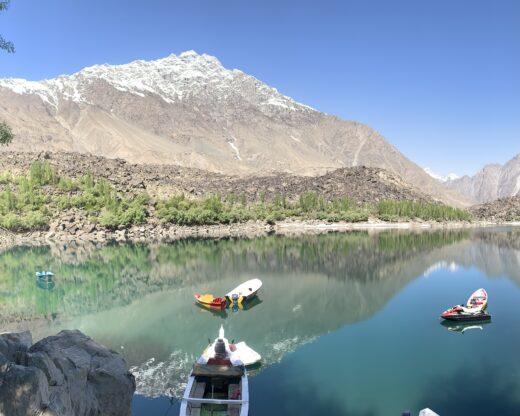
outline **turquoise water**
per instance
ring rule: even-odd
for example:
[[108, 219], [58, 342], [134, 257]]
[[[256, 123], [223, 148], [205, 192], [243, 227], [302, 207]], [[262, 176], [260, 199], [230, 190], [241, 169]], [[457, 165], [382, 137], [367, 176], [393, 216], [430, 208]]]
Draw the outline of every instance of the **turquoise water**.
[[[76, 328], [124, 355], [136, 375], [138, 388], [133, 407], [133, 415], [178, 415], [180, 397], [191, 365], [222, 324], [228, 338], [246, 342], [264, 357], [262, 366], [250, 371], [251, 415], [400, 415], [402, 411], [429, 407], [442, 415], [520, 415], [520, 229], [500, 228], [483, 230], [406, 232], [357, 232], [291, 237], [272, 236], [248, 240], [188, 240], [158, 245], [65, 246], [14, 249], [0, 254], [0, 309], [2, 322], [5, 327], [28, 327], [37, 339], [65, 328]], [[194, 292], [225, 293], [243, 280], [259, 277], [264, 284], [258, 300], [242, 311], [225, 310], [221, 315], [200, 309], [193, 302]], [[438, 317], [440, 311], [463, 301], [480, 286], [488, 290], [492, 322], [469, 328], [443, 326]], [[32, 278], [34, 271], [45, 268], [56, 272], [55, 287], [49, 291], [38, 287]]]

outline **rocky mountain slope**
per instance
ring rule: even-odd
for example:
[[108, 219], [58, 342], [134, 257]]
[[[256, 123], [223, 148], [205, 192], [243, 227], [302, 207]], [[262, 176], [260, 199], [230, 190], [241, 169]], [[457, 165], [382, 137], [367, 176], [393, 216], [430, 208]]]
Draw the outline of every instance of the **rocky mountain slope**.
[[520, 221], [520, 196], [513, 197], [502, 198], [482, 204], [470, 207], [470, 210], [476, 219], [481, 219], [500, 222], [511, 221]]
[[273, 199], [277, 193], [282, 194], [290, 200], [298, 198], [302, 193], [311, 191], [330, 199], [346, 196], [357, 202], [375, 202], [387, 199], [423, 202], [433, 202], [431, 197], [408, 184], [396, 175], [382, 169], [361, 166], [350, 168], [342, 168], [314, 177], [298, 175], [284, 174], [265, 176], [237, 176], [218, 174], [198, 169], [167, 165], [154, 165], [132, 164], [122, 159], [112, 159], [75, 153], [41, 153], [0, 151], [0, 173], [7, 171], [15, 174], [28, 171], [35, 160], [48, 161], [57, 168], [58, 172], [72, 178], [76, 178], [87, 173], [92, 173], [94, 177], [103, 177], [109, 180], [117, 189], [126, 193], [136, 193], [144, 190], [153, 197], [161, 199], [182, 193], [196, 197], [214, 193], [220, 194], [224, 197], [232, 193], [238, 196], [244, 194], [247, 200], [251, 202], [264, 198], [269, 201]]
[[442, 201], [455, 205], [468, 205], [468, 200], [443, 187], [386, 141], [382, 136], [367, 126], [325, 114], [297, 102], [242, 71], [225, 69], [216, 58], [191, 51], [153, 61], [137, 61], [123, 65], [98, 65], [84, 69], [72, 75], [37, 82], [18, 79], [0, 79], [0, 118], [10, 122], [17, 137], [10, 148], [16, 150], [32, 150], [71, 151], [124, 159], [134, 163], [173, 164], [229, 174], [269, 173], [274, 171], [310, 175], [342, 167], [369, 166], [385, 169]]
[[445, 186], [452, 190], [454, 190], [468, 198], [481, 202], [488, 202], [496, 200], [500, 198], [505, 198], [520, 195], [520, 153], [503, 165], [497, 164], [490, 164], [485, 166], [475, 175], [471, 177], [466, 175], [458, 179], [445, 182]]

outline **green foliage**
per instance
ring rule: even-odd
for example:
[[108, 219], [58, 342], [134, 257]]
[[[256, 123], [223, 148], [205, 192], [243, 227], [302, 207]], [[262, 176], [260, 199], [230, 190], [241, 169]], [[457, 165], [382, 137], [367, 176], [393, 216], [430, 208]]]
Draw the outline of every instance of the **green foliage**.
[[156, 206], [156, 216], [165, 222], [183, 225], [203, 225], [236, 223], [251, 220], [258, 220], [265, 221], [270, 224], [290, 218], [315, 219], [329, 221], [343, 221], [356, 222], [368, 220], [369, 212], [365, 209], [356, 206], [346, 197], [328, 202], [321, 196], [313, 192], [307, 192], [301, 195], [297, 202], [289, 202], [284, 195], [277, 192], [271, 202], [267, 202], [267, 195], [262, 191], [259, 202], [247, 205], [245, 194], [240, 195], [240, 204], [236, 203], [237, 199], [234, 194], [227, 196], [224, 201], [219, 195], [210, 195], [201, 200], [188, 199], [183, 195], [177, 195], [167, 200], [159, 201]]
[[119, 226], [124, 226], [137, 225], [145, 223], [148, 216], [148, 208], [149, 196], [143, 193], [131, 200], [120, 200], [108, 205], [101, 210], [100, 223], [107, 228], [116, 228]]
[[[145, 194], [130, 198], [120, 196], [112, 185], [104, 178], [96, 179], [90, 174], [86, 174], [78, 180], [58, 175], [55, 167], [47, 161], [43, 162], [36, 161], [31, 166], [27, 175], [18, 177], [8, 174], [0, 174], [0, 184], [4, 184], [4, 189], [0, 193], [0, 226], [13, 231], [41, 230], [48, 228], [48, 224], [54, 216], [63, 211], [73, 208], [81, 210], [94, 221], [98, 221], [109, 228], [116, 228], [121, 225], [125, 227], [145, 223], [148, 216], [149, 197]], [[63, 192], [69, 193], [64, 196]]]
[[[0, 121], [0, 145], [7, 145], [11, 143], [14, 137], [14, 136], [11, 129], [9, 125], [3, 121]], [[2, 40], [0, 35], [0, 37], [0, 49], [1, 47], [1, 42]]]
[[[0, 49], [2, 49], [8, 52], [9, 53], [14, 53], [15, 51], [14, 45], [12, 42], [5, 40], [0, 34]], [[9, 6], [10, 0], [0, 0], [0, 12], [6, 10]]]
[[420, 219], [430, 221], [469, 221], [473, 218], [468, 211], [441, 204], [427, 203], [421, 203], [409, 201], [400, 201], [386, 200], [377, 203], [377, 213], [380, 219], [391, 221], [402, 219]]
[[50, 165], [49, 161], [42, 162], [37, 161], [31, 164], [30, 171], [29, 180], [33, 186], [41, 186], [51, 184], [55, 184], [59, 182], [56, 172], [56, 168]]

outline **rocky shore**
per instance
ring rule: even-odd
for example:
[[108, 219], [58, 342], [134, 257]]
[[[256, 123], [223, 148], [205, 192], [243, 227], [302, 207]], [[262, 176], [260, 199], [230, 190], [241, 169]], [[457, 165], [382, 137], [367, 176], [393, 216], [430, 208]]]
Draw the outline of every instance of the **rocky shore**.
[[263, 221], [251, 221], [225, 225], [181, 226], [170, 224], [150, 223], [132, 227], [113, 230], [106, 229], [83, 219], [79, 220], [74, 217], [66, 217], [63, 221], [53, 224], [49, 231], [37, 231], [25, 233], [13, 233], [0, 229], [0, 250], [19, 245], [39, 245], [52, 243], [83, 242], [105, 243], [110, 242], [165, 242], [188, 238], [258, 237], [269, 234], [286, 235], [309, 233], [317, 233], [358, 229], [411, 229], [481, 227], [501, 224], [518, 225], [514, 222], [492, 222], [488, 221], [456, 222], [417, 221], [409, 222], [386, 222], [375, 219], [364, 222], [349, 223], [345, 222], [337, 222], [333, 223], [315, 220], [289, 220], [270, 223]]
[[[388, 199], [399, 201], [433, 202], [431, 198], [405, 183], [399, 177], [381, 169], [360, 166], [335, 170], [316, 177], [298, 176], [280, 173], [253, 177], [237, 177], [177, 166], [132, 164], [120, 159], [109, 159], [97, 156], [74, 153], [59, 153], [43, 152], [39, 153], [0, 151], [0, 171], [15, 175], [27, 172], [34, 161], [49, 161], [59, 173], [75, 179], [89, 172], [95, 177], [107, 179], [118, 192], [131, 198], [143, 191], [150, 195], [149, 215], [144, 224], [130, 227], [106, 228], [84, 210], [73, 208], [55, 214], [44, 230], [29, 232], [13, 232], [0, 228], [0, 250], [14, 245], [43, 244], [55, 241], [93, 241], [97, 242], [120, 241], [165, 241], [188, 237], [207, 237], [256, 236], [271, 233], [318, 232], [325, 230], [342, 230], [356, 228], [412, 228], [478, 226], [517, 220], [520, 215], [517, 200], [506, 201], [475, 207], [472, 211], [477, 220], [471, 223], [414, 221], [405, 223], [385, 222], [375, 218], [359, 223], [329, 223], [309, 220], [257, 221], [229, 224], [198, 226], [182, 226], [161, 222], [155, 215], [155, 207], [153, 202], [172, 195], [184, 194], [194, 198], [213, 193], [243, 195], [247, 201], [270, 200], [277, 194], [283, 194], [290, 200], [305, 192], [311, 191], [328, 198], [347, 196], [357, 203], [372, 203]], [[0, 191], [6, 186], [0, 183]]]
[[127, 416], [131, 414], [132, 397], [135, 390], [135, 378], [128, 370], [124, 359], [118, 354], [97, 343], [79, 331], [64, 330], [55, 336], [45, 338], [33, 345], [30, 331], [0, 334], [0, 414], [12, 416], [38, 415], [43, 416], [87, 416], [94, 415], [117, 416]]

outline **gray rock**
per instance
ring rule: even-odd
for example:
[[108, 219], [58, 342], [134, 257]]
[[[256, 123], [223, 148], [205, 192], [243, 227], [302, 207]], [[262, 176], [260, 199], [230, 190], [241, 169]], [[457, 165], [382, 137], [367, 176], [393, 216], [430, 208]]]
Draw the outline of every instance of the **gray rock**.
[[[120, 355], [96, 343], [91, 339], [79, 331], [62, 331], [58, 335], [44, 339], [31, 347], [29, 353], [42, 353], [46, 354], [62, 374], [65, 382], [51, 387], [51, 407], [58, 404], [57, 398], [61, 398], [60, 404], [67, 408], [68, 401], [61, 399], [68, 394], [73, 407], [67, 410], [70, 414], [81, 415], [100, 414], [110, 416], [129, 415], [131, 411], [131, 401], [135, 387], [135, 381], [133, 375], [128, 372], [126, 364]], [[58, 382], [57, 377], [52, 378]]]
[[0, 415], [19, 416], [38, 415], [48, 407], [49, 397], [49, 393], [47, 380], [44, 374], [40, 369], [33, 367], [28, 367], [12, 364], [7, 364], [0, 367]]
[[32, 334], [28, 331], [25, 331], [17, 333], [10, 333], [0, 334], [0, 352], [7, 360], [12, 361], [16, 361], [16, 357], [19, 352], [23, 352], [27, 351], [32, 344]]
[[[126, 364], [120, 355], [95, 342], [79, 331], [61, 331], [58, 335], [43, 339], [29, 348], [31, 337], [29, 332], [14, 334], [4, 334], [0, 336], [0, 415], [16, 416], [38, 414], [58, 416], [89, 416], [93, 415], [120, 416], [130, 415], [132, 398], [135, 388], [135, 380], [132, 374], [128, 372]], [[20, 365], [13, 364], [12, 360], [16, 360]]]

